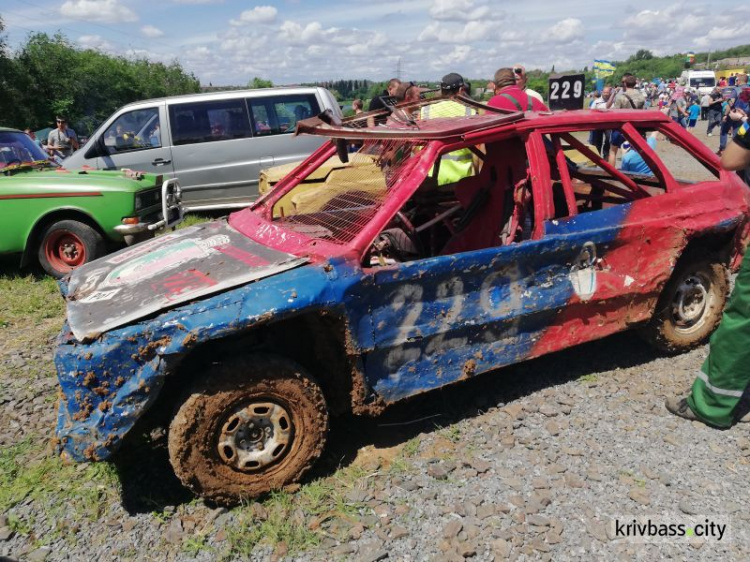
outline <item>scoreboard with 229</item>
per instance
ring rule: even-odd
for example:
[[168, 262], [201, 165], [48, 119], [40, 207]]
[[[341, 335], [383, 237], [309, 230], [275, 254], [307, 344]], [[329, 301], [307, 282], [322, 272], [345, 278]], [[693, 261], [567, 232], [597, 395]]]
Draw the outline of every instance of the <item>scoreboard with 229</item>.
[[552, 110], [574, 110], [583, 108], [585, 76], [584, 74], [577, 74], [575, 75], [559, 75], [555, 77], [550, 77], [549, 82], [549, 108]]

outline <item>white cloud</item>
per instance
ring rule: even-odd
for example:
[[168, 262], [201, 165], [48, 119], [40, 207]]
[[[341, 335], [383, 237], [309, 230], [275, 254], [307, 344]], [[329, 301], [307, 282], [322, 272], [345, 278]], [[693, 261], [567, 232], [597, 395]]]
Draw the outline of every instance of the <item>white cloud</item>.
[[312, 22], [303, 27], [300, 23], [287, 20], [281, 25], [280, 30], [279, 39], [294, 45], [307, 45], [322, 39], [323, 33], [322, 25], [318, 22]]
[[566, 43], [584, 38], [584, 27], [582, 21], [576, 18], [567, 18], [550, 27], [546, 32], [542, 34], [543, 38], [550, 42], [557, 43]]
[[695, 38], [694, 44], [699, 47], [707, 47], [717, 43], [735, 43], [740, 39], [744, 39], [746, 32], [746, 27], [743, 22], [739, 22], [735, 25], [730, 27], [713, 27], [705, 35]]
[[454, 71], [468, 61], [474, 54], [471, 47], [467, 45], [459, 45], [454, 47], [451, 51], [435, 59], [432, 65], [433, 69], [440, 71], [444, 74], [449, 71], [445, 69], [450, 69]]
[[[174, 54], [161, 53], [145, 49], [134, 49], [128, 49], [124, 52], [124, 56], [136, 59], [147, 59], [154, 62], [171, 63], [175, 58]], [[190, 73], [191, 69], [185, 69]]]
[[276, 20], [277, 8], [270, 6], [257, 6], [251, 10], [247, 10], [242, 12], [239, 19], [230, 21], [230, 24], [234, 26], [239, 26], [248, 24], [267, 23], [271, 23]]
[[674, 21], [663, 11], [644, 10], [628, 18], [624, 22], [624, 26], [626, 30], [624, 34], [625, 38], [640, 39], [647, 39], [652, 37], [656, 38], [668, 34], [674, 25]]
[[125, 6], [121, 5], [117, 0], [68, 0], [60, 7], [60, 13], [64, 16], [74, 19], [94, 22], [113, 23], [133, 22], [138, 20], [138, 16], [131, 10]]
[[430, 23], [419, 35], [417, 40], [424, 42], [453, 43], [471, 43], [488, 39], [496, 32], [496, 23], [492, 21], [489, 20], [485, 21], [472, 21], [468, 22], [459, 30], [455, 26], [438, 23]]
[[90, 49], [98, 51], [112, 52], [116, 49], [112, 44], [98, 35], [83, 35], [78, 38], [77, 43], [86, 49]]
[[706, 21], [705, 16], [696, 14], [687, 14], [682, 18], [680, 18], [677, 28], [678, 32], [685, 35], [698, 35], [705, 29]]
[[490, 15], [490, 9], [487, 5], [481, 6], [475, 6], [474, 0], [436, 0], [429, 11], [429, 15], [435, 20], [450, 21], [475, 21], [486, 17]]
[[[264, 49], [268, 42], [268, 38], [261, 36], [261, 37], [250, 35], [240, 35], [230, 34], [221, 41], [220, 48], [224, 51], [229, 51], [238, 54], [243, 53], [247, 53], [249, 58], [256, 58], [254, 51]], [[268, 51], [266, 48], [266, 55]]]
[[143, 35], [149, 38], [155, 38], [160, 37], [164, 35], [163, 31], [151, 25], [145, 25], [140, 29]]
[[528, 33], [524, 30], [518, 30], [508, 29], [500, 32], [499, 36], [499, 40], [505, 43], [517, 43], [522, 44], [528, 40]]
[[325, 54], [329, 51], [329, 47], [322, 45], [310, 45], [306, 50], [306, 54], [313, 57], [317, 57], [321, 56]]
[[198, 5], [203, 4], [222, 4], [224, 0], [172, 0], [173, 3], [180, 4]]

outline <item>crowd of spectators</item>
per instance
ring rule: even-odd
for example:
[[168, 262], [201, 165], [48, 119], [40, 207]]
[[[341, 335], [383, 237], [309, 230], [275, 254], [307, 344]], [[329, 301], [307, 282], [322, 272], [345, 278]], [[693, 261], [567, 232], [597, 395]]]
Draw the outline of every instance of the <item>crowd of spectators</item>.
[[[595, 91], [589, 95], [588, 107], [592, 109], [615, 109], [636, 110], [657, 108], [682, 127], [694, 131], [699, 127], [699, 122], [706, 122], [705, 134], [710, 137], [718, 127], [720, 139], [718, 151], [719, 156], [725, 150], [728, 141], [742, 123], [742, 119], [750, 114], [750, 91], [747, 73], [732, 73], [728, 78], [722, 78], [710, 92], [685, 85], [680, 78], [659, 78], [652, 80], [643, 80], [627, 72], [622, 77], [619, 86], [605, 86], [601, 92]], [[543, 111], [547, 109], [540, 94], [528, 88], [526, 70], [521, 64], [500, 68], [481, 91], [490, 97], [485, 101], [488, 105], [509, 110], [532, 111]], [[403, 82], [394, 78], [388, 84], [383, 96], [374, 98], [370, 105], [370, 110], [381, 107], [385, 99], [391, 99], [393, 103], [418, 101], [425, 93], [426, 88], [422, 88], [413, 82]], [[590, 134], [589, 143], [614, 166], [619, 151], [626, 139], [616, 132], [595, 131]], [[471, 96], [471, 86], [461, 79], [463, 85], [462, 94]], [[383, 117], [379, 117], [381, 123], [387, 120]], [[417, 113], [414, 118], [424, 118]]]

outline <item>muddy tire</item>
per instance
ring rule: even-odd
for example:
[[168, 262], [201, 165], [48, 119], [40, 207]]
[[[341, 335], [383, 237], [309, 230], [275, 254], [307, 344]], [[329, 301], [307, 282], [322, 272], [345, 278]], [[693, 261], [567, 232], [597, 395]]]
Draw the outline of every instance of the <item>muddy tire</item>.
[[74, 220], [62, 220], [49, 225], [43, 232], [38, 250], [38, 260], [43, 269], [50, 275], [56, 278], [62, 277], [77, 267], [100, 257], [106, 253], [106, 245], [104, 240], [98, 232], [87, 224]]
[[219, 504], [231, 505], [298, 481], [312, 466], [323, 451], [328, 431], [328, 412], [323, 393], [313, 377], [292, 361], [274, 356], [257, 354], [239, 358], [234, 358], [212, 367], [206, 381], [195, 387], [181, 406], [170, 424], [168, 443], [170, 461], [176, 474], [183, 484], [196, 494]]
[[704, 343], [717, 327], [721, 319], [727, 297], [729, 285], [727, 271], [724, 265], [713, 260], [696, 258], [687, 258], [680, 261], [658, 300], [654, 315], [646, 326], [640, 330], [640, 335], [648, 342], [661, 351], [671, 353], [687, 351]]

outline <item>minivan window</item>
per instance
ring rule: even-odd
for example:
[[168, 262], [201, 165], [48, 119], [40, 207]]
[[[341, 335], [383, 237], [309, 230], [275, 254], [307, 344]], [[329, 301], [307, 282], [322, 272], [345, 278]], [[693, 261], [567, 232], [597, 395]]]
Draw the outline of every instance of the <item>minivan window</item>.
[[705, 77], [701, 78], [691, 78], [689, 86], [692, 88], [707, 87], [715, 87], [715, 79], [712, 77]]
[[307, 95], [290, 95], [247, 98], [253, 122], [253, 129], [256, 136], [273, 135], [294, 132], [297, 121], [317, 115], [320, 111], [320, 107], [314, 94]]
[[158, 108], [148, 108], [126, 112], [119, 116], [105, 132], [104, 137], [104, 144], [110, 154], [120, 153], [157, 147], [161, 147], [160, 119], [159, 119]]
[[244, 99], [227, 100], [173, 104], [169, 108], [169, 115], [173, 141], [174, 146], [224, 140], [246, 138], [252, 136]]

